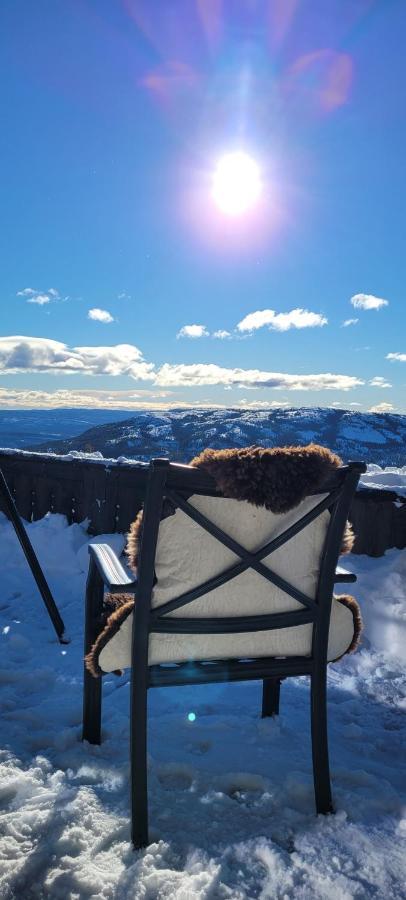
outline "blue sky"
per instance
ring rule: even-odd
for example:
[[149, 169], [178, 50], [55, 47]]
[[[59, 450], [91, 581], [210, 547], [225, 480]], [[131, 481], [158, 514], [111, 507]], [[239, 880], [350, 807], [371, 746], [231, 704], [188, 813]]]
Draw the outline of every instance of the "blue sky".
[[[0, 406], [98, 405], [241, 404], [332, 405], [406, 412], [405, 267], [406, 150], [405, 83], [406, 8], [403, 0], [114, 0], [6, 0], [1, 9], [1, 69], [2, 321], [0, 347]], [[251, 211], [230, 218], [213, 202], [212, 177], [219, 159], [238, 150], [250, 155], [259, 167], [262, 193]]]

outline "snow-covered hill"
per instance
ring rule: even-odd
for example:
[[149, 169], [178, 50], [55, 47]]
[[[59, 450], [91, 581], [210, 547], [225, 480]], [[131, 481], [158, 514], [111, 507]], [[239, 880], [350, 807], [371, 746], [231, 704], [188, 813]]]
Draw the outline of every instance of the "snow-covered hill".
[[78, 436], [62, 441], [49, 440], [34, 448], [64, 453], [74, 450], [98, 451], [107, 457], [124, 456], [146, 461], [154, 456], [169, 455], [172, 459], [186, 462], [208, 445], [215, 448], [256, 444], [271, 446], [308, 443], [313, 440], [334, 450], [345, 460], [359, 459], [385, 466], [397, 466], [406, 464], [406, 416], [352, 412], [327, 408], [282, 408], [262, 410], [234, 409], [193, 409], [159, 412], [140, 411], [127, 419], [90, 428]]

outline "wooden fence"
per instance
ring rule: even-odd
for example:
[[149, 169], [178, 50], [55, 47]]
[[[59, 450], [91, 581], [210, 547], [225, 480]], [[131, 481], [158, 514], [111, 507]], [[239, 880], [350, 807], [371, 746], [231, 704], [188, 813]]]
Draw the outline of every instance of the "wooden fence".
[[[0, 464], [21, 516], [28, 521], [38, 520], [49, 511], [66, 515], [69, 523], [89, 520], [89, 533], [94, 534], [126, 532], [141, 506], [145, 489], [146, 467], [139, 464], [109, 462], [48, 456], [43, 454], [15, 453], [0, 450]], [[396, 547], [400, 549], [406, 547], [406, 503], [390, 491], [365, 490], [357, 493], [352, 505], [350, 516], [356, 536], [354, 552], [376, 557], [383, 555], [386, 549]]]

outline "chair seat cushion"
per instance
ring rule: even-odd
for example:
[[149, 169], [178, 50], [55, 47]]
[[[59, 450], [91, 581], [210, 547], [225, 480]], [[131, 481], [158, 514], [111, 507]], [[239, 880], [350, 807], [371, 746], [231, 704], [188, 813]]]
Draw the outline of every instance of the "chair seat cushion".
[[[288, 657], [293, 656], [311, 656], [312, 625], [308, 624], [265, 632], [257, 632], [229, 635], [203, 635], [151, 634], [149, 646], [149, 664], [232, 658]], [[123, 595], [119, 606], [111, 616], [87, 658], [88, 669], [96, 676], [108, 672], [122, 670], [131, 666], [131, 640], [133, 617], [133, 599]], [[354, 650], [358, 643], [361, 627], [361, 619], [357, 601], [349, 595], [333, 597], [328, 646], [328, 662], [333, 661]]]

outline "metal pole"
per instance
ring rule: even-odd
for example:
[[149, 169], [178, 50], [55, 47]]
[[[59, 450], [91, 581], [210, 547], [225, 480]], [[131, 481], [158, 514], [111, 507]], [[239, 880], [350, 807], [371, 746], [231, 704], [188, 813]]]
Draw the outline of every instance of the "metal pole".
[[15, 503], [1, 469], [0, 470], [0, 494], [3, 500], [5, 509], [8, 516], [13, 525], [18, 538], [50, 617], [59, 641], [63, 644], [68, 643], [68, 639], [64, 637], [65, 627], [54, 600], [27, 533], [17, 509]]

